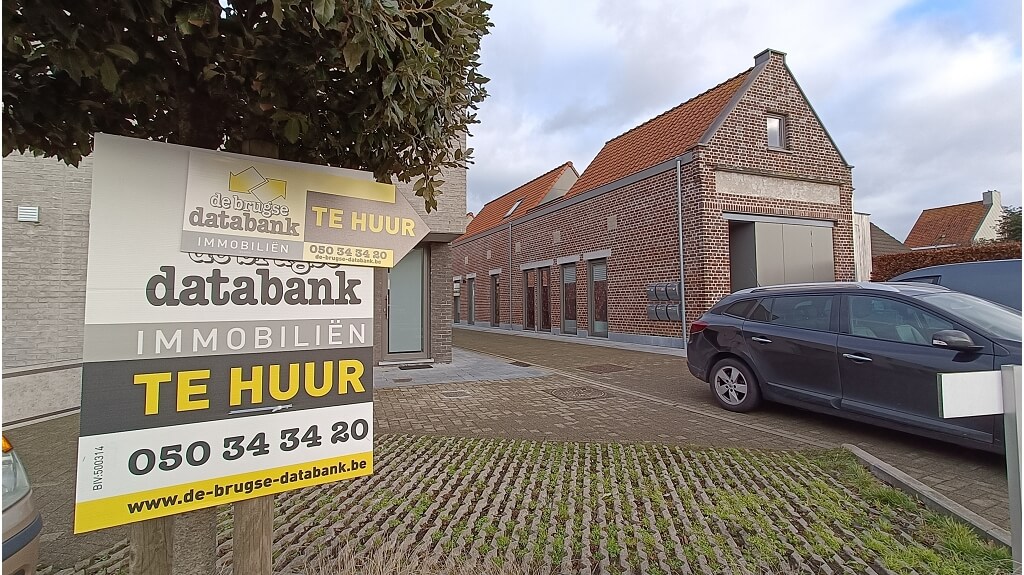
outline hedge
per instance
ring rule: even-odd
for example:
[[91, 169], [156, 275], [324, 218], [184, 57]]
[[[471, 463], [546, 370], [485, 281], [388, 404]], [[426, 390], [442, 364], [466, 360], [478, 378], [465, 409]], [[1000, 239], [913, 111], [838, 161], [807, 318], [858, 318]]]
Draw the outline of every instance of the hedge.
[[872, 258], [872, 281], [885, 281], [906, 272], [930, 266], [953, 263], [1021, 258], [1021, 242], [1005, 242], [1003, 243], [981, 243], [965, 247], [933, 249], [883, 255]]

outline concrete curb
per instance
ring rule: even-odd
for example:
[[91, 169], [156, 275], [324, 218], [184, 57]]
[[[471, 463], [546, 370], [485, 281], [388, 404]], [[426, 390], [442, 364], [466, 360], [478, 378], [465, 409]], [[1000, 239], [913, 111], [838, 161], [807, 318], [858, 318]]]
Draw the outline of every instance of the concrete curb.
[[918, 498], [928, 509], [941, 514], [954, 517], [968, 524], [981, 538], [1011, 548], [1011, 536], [1009, 532], [974, 512], [959, 504], [891, 465], [852, 444], [842, 444], [843, 448], [849, 451], [876, 477], [883, 482], [902, 491]]

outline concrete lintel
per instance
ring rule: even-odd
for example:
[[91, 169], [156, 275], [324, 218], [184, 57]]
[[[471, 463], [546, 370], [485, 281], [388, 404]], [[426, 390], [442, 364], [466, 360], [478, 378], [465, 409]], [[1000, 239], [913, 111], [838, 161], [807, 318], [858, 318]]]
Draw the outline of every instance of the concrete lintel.
[[493, 276], [494, 275], [500, 275], [502, 272], [502, 268], [494, 268], [489, 271], [489, 275]]
[[556, 259], [556, 264], [560, 266], [563, 265], [575, 263], [581, 259], [579, 253], [574, 255], [561, 257]]
[[545, 260], [541, 260], [527, 263], [520, 265], [520, 270], [522, 271], [539, 268], [548, 267], [552, 266], [554, 260], [550, 259]]
[[821, 220], [806, 218], [798, 218], [783, 216], [772, 216], [756, 214], [730, 213], [727, 212], [722, 214], [723, 219], [730, 221], [757, 222], [809, 226], [834, 228], [835, 222], [828, 220]]
[[590, 252], [585, 253], [581, 256], [583, 260], [606, 259], [610, 258], [613, 250], [609, 249], [598, 250]]
[[470, 273], [465, 276], [467, 280], [471, 279], [475, 279], [477, 276], [477, 274], [475, 273]]

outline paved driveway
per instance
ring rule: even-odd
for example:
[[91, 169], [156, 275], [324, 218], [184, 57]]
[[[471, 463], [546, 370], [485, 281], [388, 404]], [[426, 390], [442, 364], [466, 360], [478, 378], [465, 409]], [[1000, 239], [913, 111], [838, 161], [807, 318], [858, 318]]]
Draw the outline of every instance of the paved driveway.
[[[409, 372], [397, 374], [375, 393], [375, 433], [583, 441], [654, 441], [667, 444], [774, 449], [803, 449], [853, 443], [884, 459], [1001, 526], [1008, 526], [1007, 490], [1003, 458], [881, 429], [777, 406], [750, 414], [733, 414], [716, 407], [706, 385], [689, 376], [681, 357], [577, 344], [568, 339], [554, 341], [501, 334], [455, 330], [456, 346], [507, 358], [491, 366], [477, 359], [474, 373], [486, 372], [483, 379], [433, 385], [411, 385], [407, 380], [423, 377]], [[77, 536], [71, 535], [78, 426], [78, 415], [74, 415], [6, 432], [29, 467], [45, 520], [41, 560], [60, 569], [89, 564], [89, 558], [104, 557], [125, 535], [122, 527]], [[515, 372], [509, 366], [522, 370], [523, 377], [507, 379]]]
[[[772, 404], [754, 413], [734, 414], [718, 408], [706, 384], [690, 375], [682, 358], [672, 356], [574, 343], [571, 338], [542, 339], [498, 333], [456, 329], [452, 338], [456, 346], [550, 368], [563, 377], [564, 384], [594, 382], [645, 401], [637, 403], [634, 421], [656, 417], [658, 425], [647, 434], [635, 429], [629, 435], [639, 435], [638, 439], [665, 440], [667, 436], [699, 444], [773, 448], [836, 447], [844, 443], [852, 443], [896, 466], [926, 484], [1004, 528], [1009, 526], [1005, 463], [1002, 457], [868, 425]], [[580, 431], [558, 430], [557, 437], [571, 439]], [[660, 408], [649, 413], [646, 409], [654, 404]], [[446, 427], [437, 431], [454, 431]]]

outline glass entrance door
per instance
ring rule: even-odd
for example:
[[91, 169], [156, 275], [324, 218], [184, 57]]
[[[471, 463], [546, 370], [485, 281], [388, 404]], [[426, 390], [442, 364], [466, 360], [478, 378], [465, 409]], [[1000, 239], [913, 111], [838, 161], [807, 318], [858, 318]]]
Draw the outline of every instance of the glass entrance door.
[[607, 263], [605, 259], [591, 261], [590, 265], [588, 299], [589, 299], [590, 335], [596, 337], [608, 337], [607, 290]]
[[386, 351], [389, 356], [425, 357], [430, 354], [426, 344], [428, 299], [429, 293], [425, 282], [428, 277], [426, 251], [423, 247], [418, 247], [411, 251], [388, 272], [388, 309], [386, 339]]
[[577, 329], [576, 272], [576, 268], [575, 264], [567, 264], [562, 267], [562, 287], [561, 294], [562, 324], [561, 329], [562, 333], [569, 334], [577, 334]]
[[528, 330], [536, 330], [535, 315], [535, 274], [534, 270], [529, 270], [524, 273], [524, 328]]
[[500, 274], [495, 274], [491, 276], [491, 315], [490, 325], [496, 327], [500, 326], [500, 280]]
[[550, 268], [540, 268], [540, 291], [539, 293], [540, 303], [539, 307], [540, 311], [540, 329], [547, 332], [551, 331], [551, 320], [550, 281]]

